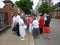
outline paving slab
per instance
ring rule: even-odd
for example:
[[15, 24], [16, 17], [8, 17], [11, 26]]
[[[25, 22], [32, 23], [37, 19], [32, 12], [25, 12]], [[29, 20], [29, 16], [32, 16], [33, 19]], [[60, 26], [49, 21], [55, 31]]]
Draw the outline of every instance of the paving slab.
[[24, 41], [21, 40], [21, 37], [20, 37], [13, 33], [11, 28], [7, 30], [5, 30], [5, 31], [0, 33], [0, 45], [30, 45], [30, 40], [31, 42], [30, 38], [31, 40], [31, 36], [28, 32], [27, 34]]
[[58, 19], [51, 19], [51, 24], [50, 22], [51, 27], [51, 31], [50, 35], [51, 39], [47, 39], [47, 37], [45, 40], [44, 35], [39, 35], [39, 38], [35, 39], [34, 38], [35, 45], [60, 45], [60, 20]]

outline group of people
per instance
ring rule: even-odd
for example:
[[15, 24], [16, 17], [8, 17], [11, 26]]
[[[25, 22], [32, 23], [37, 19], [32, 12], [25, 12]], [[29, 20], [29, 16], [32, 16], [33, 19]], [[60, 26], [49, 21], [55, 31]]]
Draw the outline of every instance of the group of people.
[[49, 37], [50, 39], [50, 21], [51, 19], [50, 14], [42, 13], [39, 18], [36, 16], [32, 17], [28, 17], [28, 22], [29, 28], [29, 32], [32, 33], [33, 37], [35, 38], [39, 37], [39, 34], [46, 34], [48, 39]]
[[[13, 16], [12, 21], [12, 31], [14, 31], [17, 35], [21, 37], [21, 40], [25, 40], [26, 33], [26, 29], [30, 31], [28, 32], [32, 34], [34, 38], [38, 38], [39, 34], [41, 34], [45, 33], [50, 34], [50, 26], [49, 26], [51, 18], [50, 17], [47, 13], [46, 16], [43, 12], [40, 17], [39, 19], [37, 16], [28, 16], [28, 18], [26, 20], [24, 14], [23, 13], [19, 15], [19, 14], [15, 12], [16, 14]], [[21, 17], [21, 15], [22, 15], [22, 16]]]
[[22, 18], [23, 12], [21, 15], [16, 12], [15, 13], [15, 14], [12, 19], [12, 32], [13, 30], [15, 34], [16, 32], [17, 36], [21, 36], [22, 39], [20, 40], [26, 40], [24, 38], [26, 35], [26, 31], [25, 31], [27, 27], [26, 26], [26, 22], [25, 24], [26, 21], [24, 19], [24, 15]]

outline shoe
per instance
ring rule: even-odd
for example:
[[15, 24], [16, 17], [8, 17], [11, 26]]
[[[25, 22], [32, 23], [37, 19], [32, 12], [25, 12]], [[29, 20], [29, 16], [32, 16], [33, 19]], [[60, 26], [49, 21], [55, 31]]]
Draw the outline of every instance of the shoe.
[[25, 40], [23, 37], [21, 40]]
[[17, 34], [17, 36], [21, 36], [19, 35]]
[[52, 37], [47, 37], [49, 39]]
[[32, 38], [39, 38], [36, 36], [34, 37]]

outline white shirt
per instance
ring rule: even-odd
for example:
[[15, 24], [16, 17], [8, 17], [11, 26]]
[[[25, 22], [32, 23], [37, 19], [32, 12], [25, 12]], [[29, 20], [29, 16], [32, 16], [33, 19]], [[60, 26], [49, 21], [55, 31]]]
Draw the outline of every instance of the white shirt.
[[22, 25], [23, 24], [24, 24], [23, 18], [22, 20], [20, 17], [19, 24], [21, 27]]
[[12, 19], [13, 23], [15, 23], [16, 17], [14, 15]]
[[46, 15], [44, 18], [44, 21], [48, 20], [47, 19]]
[[38, 20], [35, 20], [32, 22], [33, 28], [39, 28], [39, 24]]
[[44, 15], [44, 21], [48, 20], [47, 19], [46, 15], [47, 16], [46, 12]]
[[20, 16], [18, 14], [16, 17], [16, 22], [18, 23], [20, 19]]

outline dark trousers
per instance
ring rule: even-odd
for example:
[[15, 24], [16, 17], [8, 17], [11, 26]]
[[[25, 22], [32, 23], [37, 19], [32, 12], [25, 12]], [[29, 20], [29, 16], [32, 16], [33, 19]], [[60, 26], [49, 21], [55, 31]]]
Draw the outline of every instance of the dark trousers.
[[33, 28], [33, 37], [38, 37], [39, 33], [39, 28]]
[[27, 22], [27, 30], [29, 30], [29, 24]]
[[19, 25], [18, 22], [16, 26], [17, 30], [17, 35], [20, 36], [19, 29]]
[[40, 34], [44, 33], [43, 32], [43, 28], [39, 28]]

